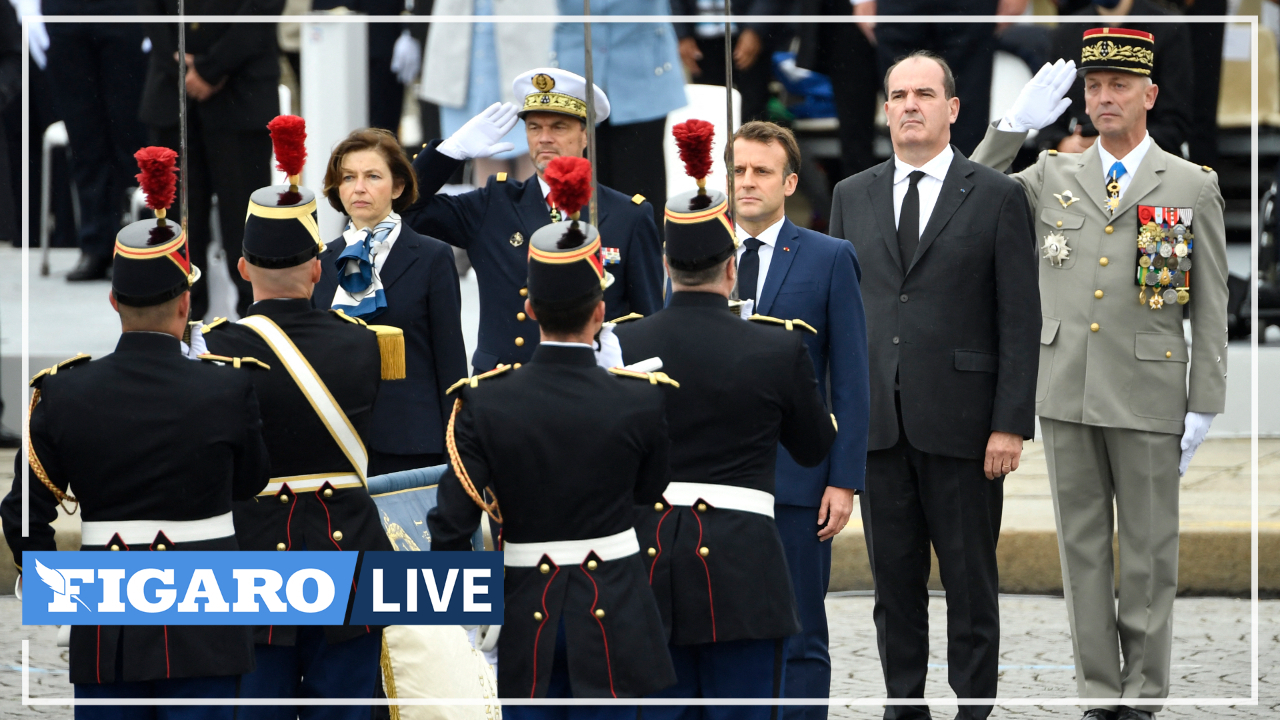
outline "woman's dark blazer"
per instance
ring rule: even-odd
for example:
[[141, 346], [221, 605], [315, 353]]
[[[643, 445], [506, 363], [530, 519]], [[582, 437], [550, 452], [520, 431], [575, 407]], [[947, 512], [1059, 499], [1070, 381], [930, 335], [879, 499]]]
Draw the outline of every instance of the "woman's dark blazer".
[[[448, 387], [468, 374], [461, 326], [459, 281], [451, 247], [439, 240], [419, 234], [403, 224], [379, 274], [388, 304], [380, 315], [365, 319], [368, 323], [398, 327], [404, 331], [406, 354], [406, 379], [382, 382], [373, 408], [370, 430], [370, 449], [389, 454], [408, 455], [445, 452], [444, 435], [451, 408], [445, 393]], [[345, 246], [343, 238], [331, 241], [319, 258], [324, 272], [313, 294], [313, 304], [318, 308], [329, 309], [339, 281], [335, 261]]]

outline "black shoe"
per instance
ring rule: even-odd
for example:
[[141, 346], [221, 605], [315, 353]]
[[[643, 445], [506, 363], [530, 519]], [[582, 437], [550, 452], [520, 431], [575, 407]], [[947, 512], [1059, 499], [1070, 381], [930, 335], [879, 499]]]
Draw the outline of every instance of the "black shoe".
[[5, 449], [15, 449], [20, 447], [21, 443], [21, 435], [13, 432], [3, 426], [0, 426], [0, 448]]
[[1116, 720], [1154, 720], [1155, 714], [1151, 712], [1143, 711], [1127, 707], [1121, 707], [1116, 717]]
[[1117, 712], [1098, 708], [1094, 708], [1086, 711], [1081, 720], [1117, 720]]
[[72, 282], [100, 280], [107, 279], [110, 266], [110, 259], [98, 256], [82, 253], [77, 266], [67, 274], [67, 280]]

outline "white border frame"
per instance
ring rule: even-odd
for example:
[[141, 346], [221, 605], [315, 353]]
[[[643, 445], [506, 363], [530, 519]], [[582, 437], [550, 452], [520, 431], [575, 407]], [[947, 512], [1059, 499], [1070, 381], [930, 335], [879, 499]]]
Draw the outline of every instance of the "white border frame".
[[[670, 699], [490, 699], [459, 698], [355, 699], [180, 699], [96, 700], [30, 697], [29, 640], [22, 640], [21, 698], [23, 706], [92, 705], [316, 705], [365, 706], [369, 705], [458, 706], [500, 705], [549, 706], [760, 706], [875, 706], [898, 705], [1092, 706], [1117, 704], [1117, 698], [870, 698], [784, 699], [724, 698]], [[1249, 280], [1251, 309], [1250, 371], [1251, 393], [1251, 696], [1247, 698], [1152, 698], [1165, 706], [1226, 706], [1259, 704], [1259, 503], [1258, 298], [1255, 285], [1259, 274], [1258, 117], [1258, 16], [1222, 15], [1217, 16], [1127, 16], [1124, 22], [1149, 24], [1248, 23], [1251, 29], [1251, 271]], [[21, 397], [28, 397], [27, 380], [30, 376], [29, 319], [29, 259], [31, 218], [29, 212], [30, 98], [29, 20], [50, 23], [174, 23], [176, 16], [30, 16], [21, 18], [22, 77], [22, 178], [21, 323]], [[851, 16], [776, 15], [751, 17], [757, 23], [831, 24], [857, 22], [892, 23], [1037, 23], [1098, 24], [1099, 18], [1071, 16]], [[495, 22], [492, 16], [396, 16], [324, 15], [253, 17], [184, 15], [184, 22], [231, 23], [294, 22], [317, 23], [456, 23]], [[650, 15], [630, 16], [532, 16], [502, 16], [501, 23], [654, 23], [707, 21], [703, 16]], [[29, 495], [25, 493], [22, 511], [22, 537], [29, 537]], [[29, 405], [23, 403], [22, 448], [29, 447], [27, 414]], [[23, 487], [29, 482], [29, 466], [21, 464]]]

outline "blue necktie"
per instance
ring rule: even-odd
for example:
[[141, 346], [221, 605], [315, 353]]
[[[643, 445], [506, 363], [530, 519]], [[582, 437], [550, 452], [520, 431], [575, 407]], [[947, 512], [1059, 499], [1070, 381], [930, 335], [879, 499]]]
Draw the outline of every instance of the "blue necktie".
[[1108, 174], [1110, 181], [1117, 181], [1127, 173], [1127, 171], [1122, 161], [1116, 161], [1112, 166]]

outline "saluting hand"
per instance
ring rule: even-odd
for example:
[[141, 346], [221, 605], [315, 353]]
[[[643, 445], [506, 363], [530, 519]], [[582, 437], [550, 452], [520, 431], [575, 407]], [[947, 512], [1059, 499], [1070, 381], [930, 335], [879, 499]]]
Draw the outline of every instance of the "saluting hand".
[[986, 477], [990, 480], [998, 479], [1018, 469], [1023, 445], [1023, 438], [1017, 434], [995, 431], [991, 433], [986, 450], [984, 466]]
[[819, 542], [829, 540], [841, 532], [847, 524], [852, 513], [854, 490], [829, 486], [825, 489], [819, 510], [817, 521], [818, 525], [823, 526], [818, 533]]
[[518, 110], [512, 103], [494, 103], [479, 114], [469, 120], [456, 132], [437, 146], [437, 151], [456, 160], [492, 157], [497, 154], [514, 150], [513, 143], [501, 141], [515, 126], [518, 121]]
[[1032, 129], [1039, 130], [1055, 122], [1072, 103], [1066, 96], [1076, 80], [1076, 69], [1074, 61], [1059, 60], [1053, 64], [1046, 63], [1023, 88], [1013, 106], [999, 124], [1000, 131], [1026, 132]]

